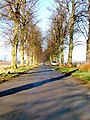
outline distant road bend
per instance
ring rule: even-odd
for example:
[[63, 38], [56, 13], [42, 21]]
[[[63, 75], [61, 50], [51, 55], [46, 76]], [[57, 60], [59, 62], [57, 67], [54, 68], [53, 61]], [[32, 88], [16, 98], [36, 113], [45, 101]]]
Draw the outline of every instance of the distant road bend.
[[2, 84], [0, 84], [0, 120], [90, 120], [90, 90], [78, 81], [71, 77], [71, 76], [60, 73], [51, 69], [47, 66], [44, 66], [42, 65], [37, 68], [36, 68], [11, 80]]

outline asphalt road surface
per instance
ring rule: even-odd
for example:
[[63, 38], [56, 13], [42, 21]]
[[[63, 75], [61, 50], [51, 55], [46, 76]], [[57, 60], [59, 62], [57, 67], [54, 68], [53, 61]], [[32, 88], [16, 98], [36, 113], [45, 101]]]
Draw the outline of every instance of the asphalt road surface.
[[48, 66], [39, 66], [39, 67], [29, 71], [28, 73], [24, 74], [21, 75], [11, 80], [0, 85], [0, 120], [90, 120], [90, 89], [89, 89], [82, 84], [77, 80], [76, 80], [68, 75], [66, 75], [62, 74], [50, 69]]

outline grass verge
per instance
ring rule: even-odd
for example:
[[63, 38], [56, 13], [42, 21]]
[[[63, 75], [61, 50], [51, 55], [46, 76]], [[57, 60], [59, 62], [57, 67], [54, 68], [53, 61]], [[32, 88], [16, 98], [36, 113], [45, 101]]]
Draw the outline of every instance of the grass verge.
[[15, 77], [30, 70], [34, 68], [32, 67], [18, 67], [17, 69], [13, 70], [9, 71], [11, 72], [5, 73], [1, 73], [0, 76], [0, 84], [4, 82], [9, 80], [10, 78]]
[[[83, 82], [89, 83], [90, 81], [90, 71], [82, 71], [76, 68], [70, 68], [66, 67], [52, 66], [52, 68], [59, 71], [64, 73], [68, 73], [72, 72], [71, 75], [72, 76], [79, 79], [85, 81]], [[74, 72], [73, 73], [73, 71], [74, 71]]]

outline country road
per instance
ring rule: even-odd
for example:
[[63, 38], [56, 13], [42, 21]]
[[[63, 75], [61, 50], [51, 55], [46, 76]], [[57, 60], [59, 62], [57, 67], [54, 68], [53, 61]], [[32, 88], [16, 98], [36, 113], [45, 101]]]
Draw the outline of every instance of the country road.
[[78, 81], [71, 77], [55, 71], [51, 69], [47, 66], [39, 66], [39, 67], [32, 70], [15, 78], [13, 78], [9, 81], [2, 84], [0, 84], [0, 120], [90, 120], [90, 90]]

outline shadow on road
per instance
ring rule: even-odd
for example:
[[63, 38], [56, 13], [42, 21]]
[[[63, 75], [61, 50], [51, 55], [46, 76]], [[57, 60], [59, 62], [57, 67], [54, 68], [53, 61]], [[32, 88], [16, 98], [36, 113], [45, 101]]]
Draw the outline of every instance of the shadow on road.
[[[28, 84], [21, 86], [9, 89], [5, 90], [0, 92], [0, 97], [11, 95], [19, 92], [22, 91], [34, 88], [40, 86], [41, 86], [48, 83], [60, 80], [71, 75], [72, 73], [76, 71], [77, 70], [74, 70], [70, 72], [61, 76], [49, 79], [38, 82], [36, 82]], [[40, 71], [36, 72], [32, 72], [34, 73], [43, 72], [47, 72], [45, 71]], [[28, 74], [30, 74], [29, 72]], [[48, 73], [48, 70], [47, 71]], [[26, 72], [26, 74], [27, 74], [27, 73]]]
[[44, 73], [48, 72], [47, 73], [52, 71], [54, 70], [49, 69], [47, 70], [40, 71], [34, 72], [28, 72], [24, 74], [35, 74]]
[[33, 72], [25, 72], [19, 73], [21, 72], [16, 72], [15, 73], [13, 72], [8, 74], [19, 74], [17, 75], [26, 74], [36, 74], [49, 72], [54, 71], [52, 70], [48, 70], [50, 69], [41, 71]]

